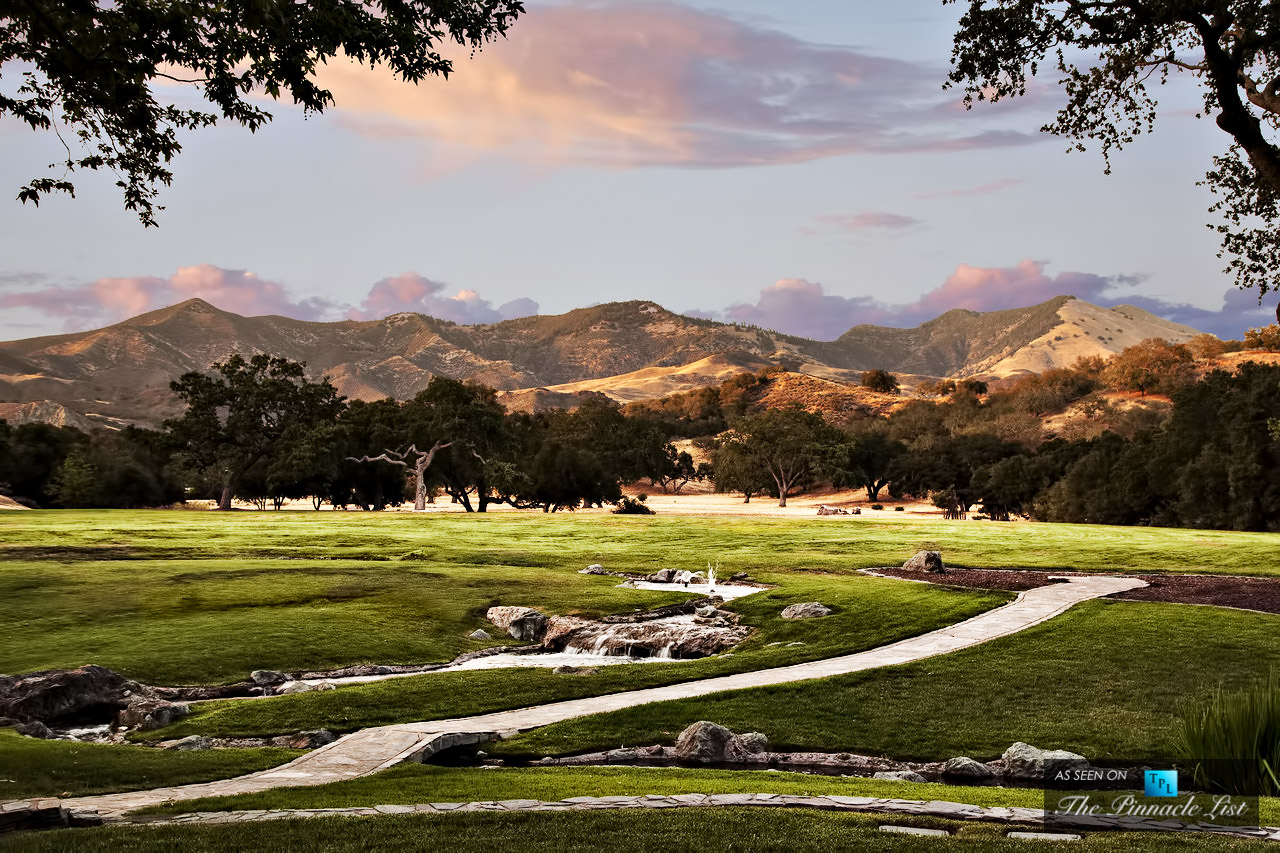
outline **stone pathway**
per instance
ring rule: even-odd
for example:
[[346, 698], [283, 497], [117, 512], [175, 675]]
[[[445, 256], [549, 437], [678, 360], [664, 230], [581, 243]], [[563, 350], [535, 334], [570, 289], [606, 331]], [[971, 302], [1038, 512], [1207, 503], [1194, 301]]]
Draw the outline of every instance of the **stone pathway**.
[[[922, 816], [1013, 825], [1044, 824], [1044, 810], [1019, 807], [985, 807], [951, 802], [831, 795], [819, 796], [764, 793], [696, 794], [623, 796], [578, 796], [551, 802], [525, 799], [461, 803], [441, 803], [317, 809], [292, 809], [194, 813], [172, 816], [146, 816], [120, 821], [152, 825], [217, 824], [327, 816], [377, 816], [391, 814], [445, 814], [455, 812], [497, 811], [504, 812], [552, 812], [617, 809], [663, 809], [689, 807], [738, 807], [803, 808], [832, 811]], [[1280, 827], [1238, 827], [1131, 816], [1082, 816], [1069, 819], [1059, 816], [1052, 825], [1053, 830], [1128, 831], [1205, 833], [1280, 842]]]
[[357, 731], [277, 768], [227, 780], [142, 791], [63, 800], [64, 807], [80, 811], [92, 809], [107, 817], [165, 802], [255, 792], [281, 787], [318, 785], [370, 775], [407, 760], [423, 761], [435, 752], [457, 745], [470, 744], [591, 714], [607, 712], [649, 703], [696, 697], [720, 692], [824, 678], [914, 661], [959, 650], [1018, 632], [1052, 618], [1077, 603], [1147, 585], [1134, 577], [1072, 576], [1065, 581], [1022, 592], [1012, 602], [946, 628], [859, 653], [793, 665], [659, 687], [585, 698], [478, 716], [386, 726]]

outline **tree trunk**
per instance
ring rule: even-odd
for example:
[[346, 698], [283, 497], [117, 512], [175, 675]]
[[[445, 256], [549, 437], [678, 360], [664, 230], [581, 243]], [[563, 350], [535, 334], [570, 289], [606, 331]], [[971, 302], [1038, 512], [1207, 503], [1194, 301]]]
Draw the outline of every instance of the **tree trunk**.
[[423, 455], [419, 455], [415, 463], [416, 484], [414, 509], [419, 512], [425, 511], [426, 505], [426, 494], [427, 490], [425, 480], [425, 473], [428, 466], [432, 460], [431, 456]]
[[218, 510], [223, 511], [227, 511], [231, 510], [233, 487], [234, 484], [232, 478], [228, 477], [224, 482], [223, 488], [218, 505]]

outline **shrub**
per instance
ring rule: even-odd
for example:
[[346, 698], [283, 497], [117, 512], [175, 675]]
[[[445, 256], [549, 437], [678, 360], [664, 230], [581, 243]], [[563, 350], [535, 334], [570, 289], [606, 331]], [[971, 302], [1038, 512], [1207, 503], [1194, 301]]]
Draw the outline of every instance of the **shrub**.
[[864, 371], [861, 375], [861, 385], [869, 390], [896, 395], [900, 389], [898, 381], [890, 372], [882, 369]]
[[621, 498], [617, 505], [612, 511], [613, 514], [624, 514], [653, 515], [656, 513], [646, 505], [647, 495], [640, 494], [636, 500], [626, 496]]
[[1200, 705], [1192, 707], [1184, 714], [1178, 745], [1196, 784], [1208, 791], [1240, 795], [1276, 796], [1280, 791], [1280, 683], [1273, 672], [1266, 682], [1235, 692], [1218, 691]]
[[879, 503], [874, 503], [870, 505], [870, 509], [879, 511], [884, 509], [883, 504]]
[[1280, 324], [1271, 324], [1273, 325], [1248, 330], [1244, 337], [1244, 349], [1251, 350], [1259, 350], [1280, 351]]

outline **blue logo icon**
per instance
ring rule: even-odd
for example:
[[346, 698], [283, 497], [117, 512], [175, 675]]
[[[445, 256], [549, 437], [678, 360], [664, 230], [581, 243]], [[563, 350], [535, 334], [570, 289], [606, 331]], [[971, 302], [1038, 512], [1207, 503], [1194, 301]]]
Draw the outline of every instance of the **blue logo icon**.
[[1177, 770], [1145, 770], [1144, 775], [1144, 795], [1148, 797], [1176, 797], [1178, 793], [1178, 787]]

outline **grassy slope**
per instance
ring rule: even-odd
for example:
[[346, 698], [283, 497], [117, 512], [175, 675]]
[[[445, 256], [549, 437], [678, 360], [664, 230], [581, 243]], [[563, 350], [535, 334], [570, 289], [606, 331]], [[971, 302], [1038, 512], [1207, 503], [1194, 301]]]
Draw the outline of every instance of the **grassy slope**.
[[[21, 834], [4, 845], [9, 853], [42, 853], [46, 851], [165, 853], [175, 850], [228, 851], [324, 850], [329, 851], [476, 851], [482, 853], [505, 849], [597, 852], [601, 850], [798, 851], [893, 851], [938, 850], [1026, 851], [1039, 848], [1024, 841], [1003, 838], [1007, 827], [921, 818], [780, 810], [726, 808], [653, 811], [613, 811], [507, 814], [488, 812], [434, 816], [393, 815], [374, 818], [319, 818], [209, 826], [114, 827]], [[1181, 835], [1173, 842], [1168, 835], [1156, 833], [1135, 834], [1095, 833], [1069, 847], [1073, 851], [1156, 851], [1176, 848], [1195, 851], [1264, 850], [1267, 843]], [[956, 833], [952, 838], [919, 838], [883, 833], [877, 828], [885, 823], [943, 828]]]
[[228, 778], [276, 766], [293, 759], [301, 751], [275, 748], [207, 751], [171, 751], [142, 748], [31, 739], [0, 729], [0, 801], [68, 794], [76, 796], [151, 788]]
[[777, 749], [845, 750], [905, 758], [944, 759], [960, 754], [988, 760], [999, 755], [1012, 741], [1021, 740], [1046, 748], [1066, 748], [1094, 759], [1137, 760], [1167, 756], [1173, 748], [1177, 715], [1187, 702], [1204, 696], [1219, 684], [1231, 688], [1265, 677], [1280, 653], [1280, 616], [1184, 605], [1089, 601], [1041, 626], [967, 650], [911, 664], [828, 679], [640, 707], [551, 725], [495, 746], [489, 751], [519, 757], [575, 753], [625, 744], [668, 742], [691, 721], [710, 718], [737, 731], [764, 730]]

